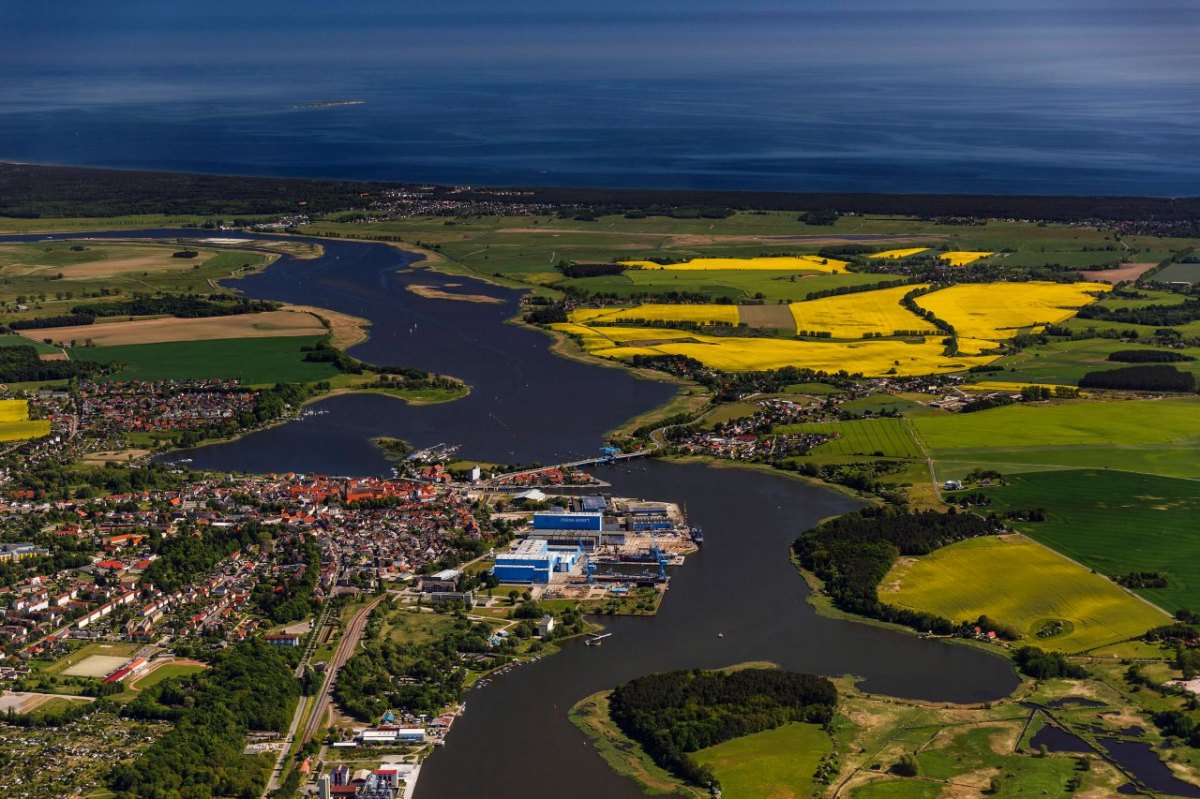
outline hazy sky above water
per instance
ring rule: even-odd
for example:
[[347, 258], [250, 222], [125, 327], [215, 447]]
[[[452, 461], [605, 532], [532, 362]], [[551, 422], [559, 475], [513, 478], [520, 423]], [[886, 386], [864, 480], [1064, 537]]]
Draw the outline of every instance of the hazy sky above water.
[[[133, 1], [0, 2], [0, 158], [102, 165], [427, 180], [820, 189], [991, 191], [1200, 194], [1200, 2], [857, 0], [824, 3], [609, 0], [585, 5], [543, 0], [369, 0], [347, 3], [259, 0], [197, 2]], [[287, 132], [260, 115], [330, 96], [366, 98], [367, 109], [290, 117]]]

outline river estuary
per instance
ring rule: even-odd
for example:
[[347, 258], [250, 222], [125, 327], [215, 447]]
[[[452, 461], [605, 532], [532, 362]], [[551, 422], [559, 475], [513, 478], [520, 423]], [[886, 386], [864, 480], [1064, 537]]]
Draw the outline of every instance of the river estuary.
[[[569, 642], [560, 654], [517, 668], [467, 696], [468, 710], [456, 723], [446, 745], [424, 764], [416, 792], [417, 799], [523, 799], [542, 786], [556, 785], [580, 799], [644, 796], [637, 785], [612, 773], [567, 719], [567, 710], [582, 697], [644, 673], [682, 667], [718, 667], [748, 660], [769, 660], [789, 669], [830, 675], [857, 674], [866, 690], [915, 699], [968, 703], [996, 699], [1010, 693], [1018, 682], [1008, 661], [971, 648], [930, 641], [864, 624], [821, 617], [805, 602], [807, 587], [788, 560], [787, 544], [802, 530], [826, 516], [847, 512], [858, 504], [849, 497], [781, 475], [695, 464], [638, 461], [598, 472], [618, 494], [678, 502], [705, 532], [704, 548], [673, 573], [670, 591], [657, 617], [608, 619], [611, 636], [600, 648]], [[624, 371], [560, 358], [549, 352], [550, 339], [537, 331], [506, 323], [517, 310], [520, 293], [412, 267], [414, 256], [382, 244], [323, 241], [325, 256], [315, 260], [281, 259], [264, 271], [235, 283], [250, 297], [322, 306], [372, 320], [371, 338], [350, 353], [369, 362], [412, 366], [464, 378], [473, 388], [468, 398], [444, 405], [410, 406], [391, 398], [373, 395], [335, 397], [312, 406], [329, 412], [172, 457], [192, 457], [195, 468], [234, 471], [293, 471], [346, 475], [387, 474], [390, 466], [368, 439], [391, 435], [424, 446], [442, 442], [462, 445], [464, 455], [485, 460], [553, 462], [594, 452], [606, 430], [665, 401], [674, 391], [669, 385], [637, 379]], [[491, 295], [502, 302], [486, 304], [419, 297], [406, 289], [415, 283], [454, 292]], [[198, 236], [192, 231], [123, 231], [120, 236], [155, 237]]]

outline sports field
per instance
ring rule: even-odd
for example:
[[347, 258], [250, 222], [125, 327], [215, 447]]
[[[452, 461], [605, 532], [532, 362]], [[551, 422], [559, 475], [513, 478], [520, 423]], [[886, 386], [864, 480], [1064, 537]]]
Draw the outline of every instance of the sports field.
[[1109, 577], [1136, 572], [1159, 572], [1167, 578], [1167, 587], [1135, 590], [1171, 613], [1180, 608], [1200, 608], [1200, 526], [1200, 482], [1109, 470], [1066, 470], [1010, 475], [1006, 486], [985, 490], [994, 503], [987, 509], [999, 511], [1044, 508], [1048, 514], [1044, 522], [1014, 522], [1013, 525], [1038, 541]]
[[837, 273], [844, 271], [849, 262], [815, 255], [745, 258], [697, 258], [682, 262], [663, 265], [652, 261], [621, 261], [623, 265], [651, 271], [657, 270], [716, 271], [734, 270], [741, 271], [749, 270], [800, 271]]
[[697, 762], [710, 768], [721, 784], [721, 795], [730, 799], [806, 799], [813, 790], [815, 773], [822, 759], [832, 751], [832, 739], [816, 724], [791, 723], [777, 728], [729, 740], [715, 746], [700, 750], [689, 755]]
[[108, 655], [101, 655], [97, 654], [86, 657], [79, 662], [65, 669], [61, 673], [65, 676], [77, 676], [97, 678], [103, 677], [123, 665], [130, 659], [126, 656]]
[[96, 346], [113, 346], [180, 341], [197, 341], [219, 339], [300, 336], [317, 336], [325, 334], [325, 328], [316, 317], [309, 313], [278, 310], [258, 313], [195, 318], [158, 318], [28, 330], [24, 333], [31, 338], [41, 340], [48, 338], [62, 345], [68, 345], [73, 341], [80, 343], [91, 340]]
[[1094, 301], [1093, 293], [1110, 291], [1111, 286], [1101, 283], [1085, 283], [1065, 284], [1046, 282], [1023, 282], [1019, 283], [971, 283], [954, 285], [916, 298], [917, 305], [953, 326], [960, 340], [960, 349], [967, 353], [976, 353], [1023, 332], [1031, 332], [1043, 325], [1061, 322], [1073, 316], [1078, 309]]
[[49, 420], [30, 420], [28, 413], [28, 404], [26, 400], [10, 399], [0, 401], [0, 441], [11, 441], [42, 437], [48, 435], [51, 429], [51, 424]]
[[829, 333], [835, 338], [859, 339], [867, 335], [893, 336], [898, 332], [907, 336], [911, 331], [936, 336], [938, 332], [935, 326], [900, 305], [901, 299], [909, 292], [924, 286], [905, 286], [827, 297], [811, 301], [792, 303], [790, 307], [797, 331], [802, 334]]
[[837, 434], [837, 437], [813, 449], [813, 454], [881, 456], [910, 459], [922, 458], [923, 454], [910, 432], [904, 419], [885, 418], [794, 424], [777, 427], [775, 432], [815, 432]]
[[[925, 557], [901, 561], [884, 579], [879, 590], [881, 602], [936, 613], [955, 621], [973, 621], [983, 614], [1022, 633], [1024, 640], [1045, 648], [1075, 653], [1136, 637], [1153, 627], [1170, 622], [1169, 615], [1132, 596], [1117, 585], [1037, 543], [1020, 536], [974, 538], [938, 550]], [[1058, 621], [1063, 631], [1048, 637], [1039, 637], [1038, 633]]]
[[1106, 468], [1176, 477], [1200, 478], [1200, 398], [1176, 398], [1159, 400], [1074, 401], [1046, 404], [1018, 404], [967, 414], [924, 414], [912, 417], [911, 422], [928, 449], [932, 451], [940, 478], [958, 477], [975, 466], [984, 465], [1007, 472], [1045, 471], [1045, 466], [1080, 468]]
[[123, 364], [124, 368], [101, 379], [113, 381], [221, 378], [239, 379], [246, 384], [270, 384], [280, 382], [309, 382], [331, 378], [338, 373], [329, 363], [306, 362], [301, 347], [314, 345], [321, 338], [316, 336], [290, 336], [270, 338], [231, 339], [82, 348], [75, 348], [71, 354], [73, 359]]

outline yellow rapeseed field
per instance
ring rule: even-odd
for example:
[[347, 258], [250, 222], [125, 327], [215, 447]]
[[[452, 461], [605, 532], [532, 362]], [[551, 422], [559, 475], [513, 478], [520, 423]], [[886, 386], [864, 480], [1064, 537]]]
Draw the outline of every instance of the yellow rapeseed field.
[[930, 248], [925, 247], [894, 249], [883, 251], [869, 255], [868, 258], [873, 259], [896, 259], [905, 258], [920, 253], [924, 252]]
[[700, 324], [721, 323], [737, 325], [739, 320], [737, 306], [729, 304], [644, 304], [639, 306], [623, 308], [579, 309], [571, 312], [569, 317], [572, 322], [583, 323], [599, 321], [609, 322], [629, 320], [664, 321], [676, 321]]
[[900, 305], [900, 300], [909, 292], [926, 286], [905, 285], [883, 289], [822, 298], [815, 300], [789, 304], [799, 332], [828, 332], [835, 338], [861, 338], [866, 334], [894, 335], [895, 331], [915, 331], [937, 335], [936, 327]]
[[51, 429], [51, 423], [47, 420], [29, 420], [28, 415], [28, 404], [26, 400], [0, 400], [0, 441], [11, 441], [42, 437], [48, 435]]
[[[845, 371], [873, 376], [891, 375], [906, 376], [965, 370], [972, 366], [990, 362], [990, 357], [945, 357], [940, 339], [933, 337], [911, 342], [897, 340], [877, 339], [848, 342], [805, 341], [752, 337], [721, 337], [652, 328], [601, 328], [612, 343], [605, 347], [601, 336], [585, 337], [585, 345], [592, 354], [602, 357], [627, 358], [637, 355], [684, 355], [717, 369], [732, 371], [766, 370], [792, 365], [831, 372]], [[633, 346], [619, 346], [615, 342], [631, 342]]]
[[712, 271], [761, 270], [838, 273], [844, 271], [849, 262], [817, 255], [804, 255], [791, 257], [725, 258], [699, 258], [680, 263], [664, 265], [649, 261], [623, 261], [623, 265], [649, 270], [707, 270]]
[[939, 256], [940, 259], [946, 261], [952, 266], [963, 266], [968, 265], [980, 259], [993, 255], [995, 253], [988, 251], [950, 251], [944, 253]]
[[0, 400], [0, 422], [7, 422], [20, 421], [28, 419], [28, 405], [27, 400], [15, 399]]
[[917, 305], [930, 311], [954, 327], [959, 337], [959, 349], [965, 353], [977, 353], [1021, 333], [1034, 331], [1047, 324], [1059, 323], [1073, 316], [1078, 309], [1094, 301], [1092, 293], [1109, 291], [1111, 287], [1103, 283], [1085, 283], [1024, 282], [1020, 283], [957, 284], [916, 298]]

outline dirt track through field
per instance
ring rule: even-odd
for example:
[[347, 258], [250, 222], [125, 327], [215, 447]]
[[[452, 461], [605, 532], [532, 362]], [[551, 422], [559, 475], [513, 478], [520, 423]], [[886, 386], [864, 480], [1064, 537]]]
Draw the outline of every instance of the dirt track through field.
[[318, 318], [307, 312], [285, 311], [271, 311], [259, 313], [188, 319], [170, 317], [63, 327], [26, 330], [22, 335], [35, 340], [49, 339], [61, 345], [74, 340], [81, 343], [90, 339], [96, 346], [108, 346], [183, 341], [322, 335], [327, 331]]

